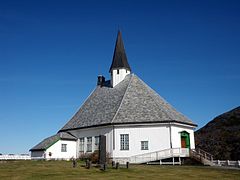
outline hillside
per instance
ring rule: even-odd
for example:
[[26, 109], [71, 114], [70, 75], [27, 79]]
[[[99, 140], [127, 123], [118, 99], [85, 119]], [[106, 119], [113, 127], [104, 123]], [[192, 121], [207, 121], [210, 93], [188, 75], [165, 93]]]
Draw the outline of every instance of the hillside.
[[214, 155], [214, 159], [219, 159], [219, 160], [223, 159], [228, 160], [240, 160], [240, 106], [236, 108], [230, 111], [218, 116], [211, 121], [203, 127], [197, 131], [196, 130], [195, 135], [196, 147], [200, 148]]

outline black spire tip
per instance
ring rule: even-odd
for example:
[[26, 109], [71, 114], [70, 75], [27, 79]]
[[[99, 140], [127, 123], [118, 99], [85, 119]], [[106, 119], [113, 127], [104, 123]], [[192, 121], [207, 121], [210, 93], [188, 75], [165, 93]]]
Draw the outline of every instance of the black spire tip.
[[125, 51], [123, 42], [121, 32], [122, 31], [118, 30], [117, 39], [116, 41], [114, 53], [112, 62], [109, 72], [110, 72], [114, 69], [125, 68], [131, 71], [131, 69], [128, 63], [127, 58]]

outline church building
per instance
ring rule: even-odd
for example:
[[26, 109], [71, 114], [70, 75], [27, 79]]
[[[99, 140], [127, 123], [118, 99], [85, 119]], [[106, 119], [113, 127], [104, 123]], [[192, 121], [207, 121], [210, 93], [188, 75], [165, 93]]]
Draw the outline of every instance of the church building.
[[111, 76], [111, 80], [105, 80], [105, 76], [98, 76], [96, 87], [73, 117], [59, 130], [57, 134], [45, 139], [30, 150], [33, 159], [64, 159], [79, 158], [82, 154], [91, 153], [99, 149], [99, 136], [106, 136], [106, 151], [112, 160], [116, 162], [123, 163], [127, 162], [134, 163], [144, 163], [168, 158], [181, 157], [189, 157], [189, 149], [195, 149], [194, 136], [194, 130], [197, 125], [175, 109], [136, 75], [132, 73], [132, 71], [127, 59], [121, 33], [119, 30], [117, 37], [112, 63], [109, 70]]

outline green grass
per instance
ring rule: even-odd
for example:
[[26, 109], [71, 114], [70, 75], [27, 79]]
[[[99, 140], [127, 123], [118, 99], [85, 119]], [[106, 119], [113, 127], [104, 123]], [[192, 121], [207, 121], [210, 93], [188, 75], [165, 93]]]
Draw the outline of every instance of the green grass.
[[193, 180], [197, 179], [218, 180], [235, 180], [233, 179], [240, 180], [240, 170], [226, 169], [209, 167], [199, 166], [175, 166], [143, 165], [130, 165], [130, 170], [123, 167], [117, 170], [115, 169], [109, 168], [104, 172], [96, 168], [87, 169], [81, 166], [83, 163], [78, 163], [78, 168], [72, 168], [72, 163], [64, 161], [0, 161], [0, 180], [10, 179], [14, 180], [29, 179], [56, 179], [60, 180], [65, 179], [97, 179], [95, 180], [104, 179], [116, 179], [120, 180], [127, 179], [162, 179], [166, 180], [179, 179], [183, 180], [189, 179]]

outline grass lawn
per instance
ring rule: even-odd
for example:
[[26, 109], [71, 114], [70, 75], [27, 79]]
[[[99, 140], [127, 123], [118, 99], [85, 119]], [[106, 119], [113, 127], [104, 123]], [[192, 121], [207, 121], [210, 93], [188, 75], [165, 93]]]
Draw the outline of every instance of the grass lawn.
[[179, 179], [183, 180], [189, 179], [193, 180], [197, 179], [218, 180], [226, 179], [229, 180], [240, 180], [240, 170], [225, 169], [200, 166], [175, 166], [145, 165], [130, 165], [130, 170], [122, 167], [118, 170], [109, 168], [104, 172], [96, 168], [87, 169], [81, 166], [84, 163], [78, 163], [78, 168], [72, 168], [72, 162], [60, 161], [0, 161], [0, 180], [11, 179], [15, 180], [22, 179], [56, 179], [60, 180], [65, 179], [97, 179], [95, 180], [104, 179], [117, 179], [121, 180], [126, 179], [162, 179], [166, 180]]

